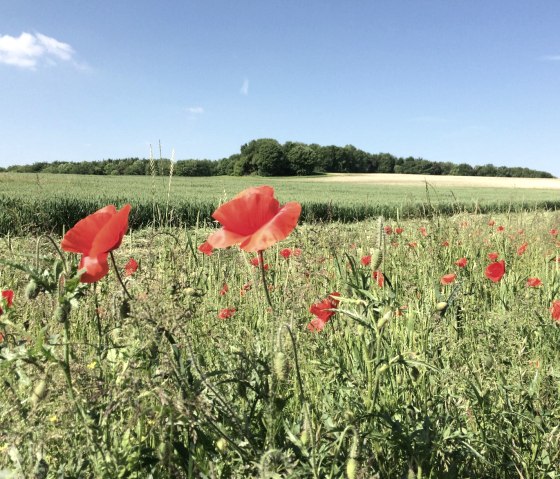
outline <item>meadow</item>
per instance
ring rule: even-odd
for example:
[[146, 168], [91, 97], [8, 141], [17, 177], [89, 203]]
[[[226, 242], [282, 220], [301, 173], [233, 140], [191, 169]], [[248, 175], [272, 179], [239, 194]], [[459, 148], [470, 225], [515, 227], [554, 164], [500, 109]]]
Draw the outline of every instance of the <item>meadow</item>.
[[[558, 478], [560, 467], [560, 369], [556, 366], [560, 336], [560, 214], [555, 209], [557, 190], [546, 188], [484, 188], [476, 185], [456, 186], [347, 184], [312, 178], [300, 180], [249, 178], [192, 180], [155, 178], [104, 178], [45, 175], [0, 175], [2, 204], [36, 205], [34, 224], [21, 217], [18, 230], [0, 237], [0, 291], [2, 295], [0, 322], [0, 478], [151, 478], [510, 478]], [[354, 213], [370, 205], [389, 213], [383, 217], [373, 208], [364, 220], [307, 217], [283, 240], [266, 248], [261, 258], [236, 246], [203, 252], [198, 249], [216, 229], [202, 214], [176, 225], [172, 220], [185, 198], [213, 208], [253, 184], [272, 184], [281, 203], [296, 201], [309, 204], [353, 207]], [[131, 202], [131, 227], [110, 253], [108, 274], [93, 284], [79, 283], [78, 255], [61, 250], [61, 234], [77, 221], [113, 201], [118, 206]], [[78, 218], [58, 212], [61, 224], [45, 229], [35, 219], [66, 200]], [[134, 225], [135, 210], [145, 204], [150, 221]], [[14, 212], [2, 212], [12, 222]]]

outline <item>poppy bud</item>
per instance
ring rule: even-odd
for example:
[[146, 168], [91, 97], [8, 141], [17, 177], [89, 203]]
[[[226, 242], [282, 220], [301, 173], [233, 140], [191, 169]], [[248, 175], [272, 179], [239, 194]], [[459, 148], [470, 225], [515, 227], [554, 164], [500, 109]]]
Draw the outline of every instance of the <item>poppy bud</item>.
[[39, 288], [35, 280], [31, 279], [27, 285], [25, 289], [25, 294], [26, 298], [30, 300], [34, 299], [38, 296], [39, 290]]
[[383, 255], [381, 249], [377, 248], [376, 248], [372, 251], [371, 258], [371, 266], [373, 271], [374, 271], [378, 270], [381, 265], [383, 259]]
[[278, 380], [282, 381], [286, 379], [287, 368], [286, 357], [285, 353], [281, 351], [277, 351], [275, 355], [273, 365], [275, 374]]
[[56, 308], [54, 313], [54, 317], [57, 321], [61, 323], [65, 323], [68, 319], [69, 314], [71, 309], [71, 305], [69, 302], [65, 301], [65, 302], [59, 304]]
[[303, 427], [302, 431], [300, 435], [300, 441], [303, 446], [307, 445], [309, 441], [310, 427], [309, 420], [306, 418], [304, 421]]
[[390, 319], [392, 316], [392, 311], [390, 310], [384, 314], [378, 321], [376, 326], [378, 331], [381, 331], [386, 324]]
[[39, 403], [39, 401], [45, 398], [48, 392], [48, 388], [46, 379], [41, 379], [34, 388], [31, 395], [31, 402], [34, 407]]
[[379, 376], [385, 372], [389, 368], [389, 364], [388, 363], [384, 363], [384, 364], [380, 366], [377, 370], [377, 372]]

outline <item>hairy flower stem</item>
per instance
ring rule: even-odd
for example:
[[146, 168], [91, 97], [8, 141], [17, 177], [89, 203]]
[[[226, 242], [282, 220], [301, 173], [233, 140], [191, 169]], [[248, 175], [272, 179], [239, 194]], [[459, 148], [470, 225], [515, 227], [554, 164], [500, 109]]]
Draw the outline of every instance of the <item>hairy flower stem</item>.
[[264, 261], [263, 252], [262, 250], [259, 250], [258, 253], [259, 264], [261, 272], [262, 282], [264, 289], [267, 301], [272, 311], [272, 313], [274, 313], [274, 309], [269, 292], [266, 277]]
[[111, 260], [116, 274], [119, 282], [121, 285], [125, 293], [129, 300], [133, 301], [134, 299], [127, 289], [123, 281], [115, 261], [114, 256], [112, 250], [110, 253]]

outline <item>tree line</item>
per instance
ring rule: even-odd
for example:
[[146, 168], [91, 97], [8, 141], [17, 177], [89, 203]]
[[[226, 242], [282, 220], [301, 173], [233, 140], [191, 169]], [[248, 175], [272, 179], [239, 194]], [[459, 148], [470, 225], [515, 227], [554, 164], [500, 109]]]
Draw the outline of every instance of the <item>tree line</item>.
[[37, 162], [31, 165], [16, 165], [0, 169], [0, 171], [42, 173], [106, 175], [138, 175], [215, 176], [219, 175], [242, 176], [249, 175], [272, 176], [305, 176], [328, 172], [345, 173], [392, 173], [437, 175], [554, 178], [550, 173], [522, 167], [495, 166], [491, 164], [476, 166], [464, 163], [438, 162], [412, 157], [397, 157], [388, 153], [368, 153], [351, 145], [341, 146], [325, 146], [290, 141], [280, 144], [277, 140], [264, 138], [253, 140], [241, 146], [240, 152], [219, 160], [197, 159], [179, 160], [173, 163], [168, 159], [163, 158], [156, 160], [135, 158], [111, 159], [89, 162]]

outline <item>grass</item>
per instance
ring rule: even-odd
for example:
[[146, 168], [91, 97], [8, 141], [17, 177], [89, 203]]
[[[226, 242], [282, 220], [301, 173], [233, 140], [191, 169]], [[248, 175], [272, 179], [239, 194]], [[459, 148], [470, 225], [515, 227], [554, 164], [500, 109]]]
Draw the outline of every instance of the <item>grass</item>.
[[[27, 273], [0, 264], [0, 289], [15, 289], [15, 304], [0, 317], [0, 373], [5, 384], [0, 400], [0, 471], [11, 477], [231, 477], [468, 478], [558, 478], [560, 416], [557, 357], [560, 331], [549, 310], [553, 300], [560, 299], [559, 242], [550, 231], [560, 225], [556, 212], [512, 211], [506, 214], [464, 214], [383, 221], [383, 225], [403, 228], [402, 234], [382, 235], [376, 219], [350, 224], [306, 224], [297, 228], [287, 240], [265, 252], [274, 313], [266, 303], [258, 270], [250, 264], [250, 256], [233, 247], [205, 257], [195, 249], [209, 234], [206, 228], [133, 229], [115, 254], [120, 269], [131, 256], [141, 264], [137, 272], [124, 280], [133, 300], [127, 299], [114, 274], [75, 295], [69, 318], [53, 317], [59, 303], [61, 260], [46, 237], [4, 237], [0, 260], [24, 263], [38, 271], [53, 291], [26, 300]], [[335, 291], [343, 296], [336, 313], [321, 333], [308, 331], [310, 305]], [[488, 253], [496, 251], [506, 262], [506, 276], [496, 284], [484, 277]], [[360, 261], [377, 246], [385, 252], [381, 268], [386, 278], [383, 288], [372, 277], [372, 269]], [[283, 248], [301, 248], [303, 254], [285, 259], [279, 252]], [[455, 283], [444, 287], [439, 279], [448, 272], [458, 274]], [[542, 287], [526, 287], [528, 277], [541, 278]], [[236, 309], [229, 319], [219, 319], [221, 309]], [[465, 269], [454, 265], [462, 257], [469, 259]], [[76, 260], [65, 254], [68, 268]]]

